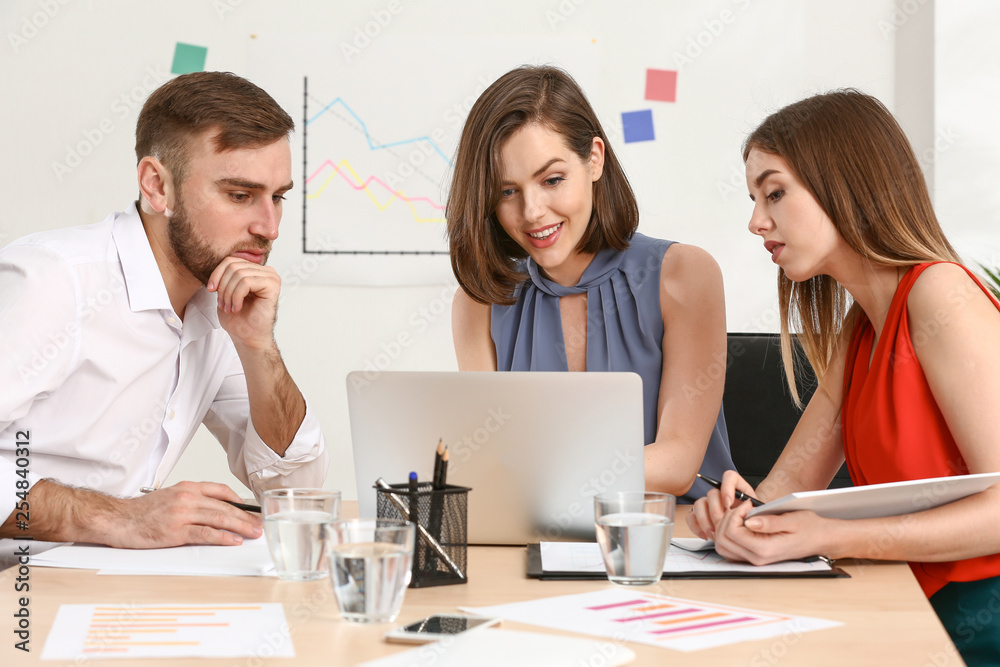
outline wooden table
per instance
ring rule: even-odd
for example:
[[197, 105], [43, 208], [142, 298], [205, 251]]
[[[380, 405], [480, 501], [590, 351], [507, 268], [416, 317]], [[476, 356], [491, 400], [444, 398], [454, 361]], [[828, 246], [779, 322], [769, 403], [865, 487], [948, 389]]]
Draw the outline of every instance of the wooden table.
[[[838, 563], [851, 574], [851, 579], [769, 580], [664, 580], [647, 591], [695, 600], [840, 621], [840, 627], [687, 653], [638, 644], [628, 644], [638, 656], [637, 665], [685, 664], [765, 667], [776, 665], [904, 665], [938, 667], [963, 664], [907, 566], [901, 563], [868, 563], [845, 561]], [[60, 604], [239, 603], [282, 602], [297, 655], [294, 660], [265, 658], [275, 637], [261, 637], [261, 659], [153, 659], [146, 662], [163, 667], [212, 664], [251, 667], [258, 665], [350, 665], [409, 648], [384, 642], [381, 636], [391, 625], [354, 625], [341, 620], [329, 581], [285, 582], [274, 578], [142, 576], [98, 576], [92, 571], [32, 567], [30, 573], [31, 654], [15, 650], [12, 613], [15, 603], [15, 569], [0, 572], [0, 631], [0, 666], [75, 664], [41, 661], [41, 652]], [[521, 547], [474, 547], [469, 550], [468, 584], [408, 590], [398, 625], [437, 612], [455, 611], [458, 606], [483, 606], [606, 589], [613, 584], [599, 581], [538, 581], [525, 578], [525, 549]], [[504, 627], [547, 632], [543, 629], [508, 622]], [[680, 516], [676, 534], [689, 534]], [[105, 661], [109, 666], [126, 663]]]

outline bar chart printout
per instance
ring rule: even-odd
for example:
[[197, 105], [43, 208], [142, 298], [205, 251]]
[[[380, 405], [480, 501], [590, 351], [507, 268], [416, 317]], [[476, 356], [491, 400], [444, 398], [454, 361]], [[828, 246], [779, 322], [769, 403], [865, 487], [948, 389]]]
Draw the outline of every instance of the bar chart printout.
[[241, 604], [98, 605], [92, 604], [61, 605], [45, 643], [42, 660], [84, 660], [94, 658], [211, 657], [294, 657], [295, 652], [282, 605], [277, 603]]
[[692, 651], [751, 640], [757, 640], [838, 626], [839, 622], [821, 619], [773, 613], [616, 589], [591, 593], [563, 596], [490, 607], [464, 608], [470, 612], [492, 616], [499, 616], [508, 620], [669, 648], [682, 651]]

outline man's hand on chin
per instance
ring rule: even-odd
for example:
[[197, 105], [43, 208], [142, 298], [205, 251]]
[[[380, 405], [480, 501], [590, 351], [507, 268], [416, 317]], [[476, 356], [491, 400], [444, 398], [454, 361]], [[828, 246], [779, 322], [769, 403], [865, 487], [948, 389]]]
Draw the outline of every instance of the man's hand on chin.
[[225, 258], [211, 275], [207, 287], [209, 292], [216, 292], [218, 297], [218, 313], [220, 324], [230, 335], [237, 347], [260, 351], [274, 346], [273, 331], [276, 318], [278, 298], [280, 294], [281, 279], [275, 269], [234, 256]]

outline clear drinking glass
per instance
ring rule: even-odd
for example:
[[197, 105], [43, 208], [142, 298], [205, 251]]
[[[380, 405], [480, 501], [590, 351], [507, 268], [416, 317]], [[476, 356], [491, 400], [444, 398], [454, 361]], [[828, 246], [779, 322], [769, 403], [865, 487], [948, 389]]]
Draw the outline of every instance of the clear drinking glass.
[[669, 494], [649, 492], [616, 492], [595, 496], [595, 519], [597, 535], [609, 579], [614, 583], [622, 585], [648, 585], [658, 582], [662, 575], [665, 560], [673, 530], [676, 498]]
[[325, 527], [329, 522], [339, 519], [341, 495], [338, 491], [304, 488], [281, 488], [264, 491], [262, 495], [262, 509], [264, 532], [277, 573], [281, 579], [299, 581], [319, 579], [327, 576], [327, 568], [325, 560]]
[[347, 621], [361, 623], [385, 623], [394, 621], [400, 610], [406, 589], [410, 581], [415, 529], [411, 522], [393, 519], [351, 519], [332, 522], [328, 527], [327, 550], [331, 581], [342, 616]]

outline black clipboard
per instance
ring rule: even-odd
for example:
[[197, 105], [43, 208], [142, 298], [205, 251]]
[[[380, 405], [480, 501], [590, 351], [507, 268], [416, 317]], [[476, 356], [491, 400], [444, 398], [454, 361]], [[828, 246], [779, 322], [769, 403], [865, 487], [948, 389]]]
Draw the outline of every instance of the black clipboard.
[[[802, 572], [763, 572], [759, 573], [749, 572], [678, 572], [664, 573], [663, 579], [783, 579], [812, 578], [850, 578], [850, 574], [838, 567], [832, 565], [831, 570]], [[551, 581], [566, 580], [607, 580], [606, 573], [589, 572], [543, 571], [540, 547], [539, 543], [527, 544], [527, 559], [526, 574], [528, 578]]]

